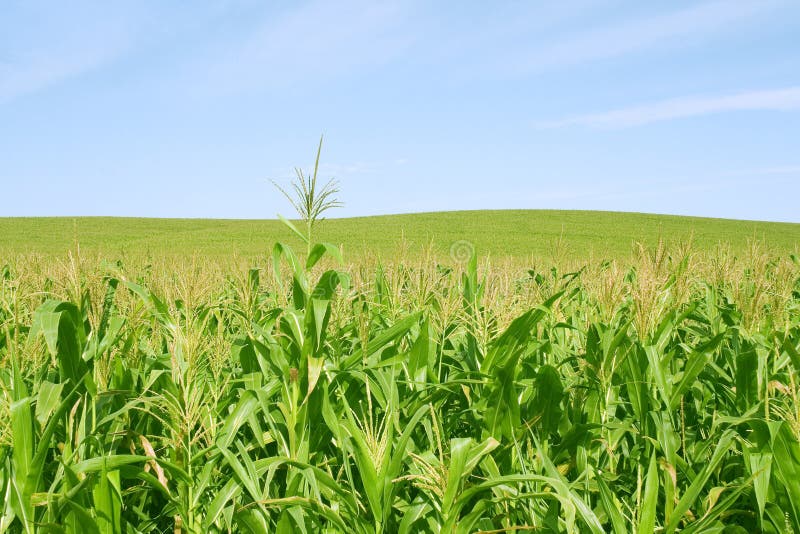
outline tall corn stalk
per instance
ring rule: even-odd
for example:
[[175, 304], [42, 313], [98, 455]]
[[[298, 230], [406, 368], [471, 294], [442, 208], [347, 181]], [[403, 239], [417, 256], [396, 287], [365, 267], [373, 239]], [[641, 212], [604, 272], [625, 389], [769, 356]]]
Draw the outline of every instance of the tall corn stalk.
[[295, 168], [295, 178], [291, 185], [291, 192], [280, 186], [277, 182], [273, 181], [275, 186], [289, 201], [295, 209], [304, 226], [304, 232], [300, 232], [292, 223], [279, 215], [281, 219], [307, 246], [307, 258], [310, 254], [313, 244], [313, 229], [322, 218], [325, 212], [343, 205], [336, 197], [339, 192], [338, 184], [335, 179], [331, 179], [322, 186], [318, 186], [319, 165], [323, 140], [321, 135], [316, 155], [313, 172], [307, 175], [300, 167]]

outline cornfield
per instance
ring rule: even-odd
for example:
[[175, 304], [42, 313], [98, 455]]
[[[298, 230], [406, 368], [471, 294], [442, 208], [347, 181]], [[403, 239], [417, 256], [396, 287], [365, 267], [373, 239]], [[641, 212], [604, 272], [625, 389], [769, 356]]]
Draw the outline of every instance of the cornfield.
[[479, 262], [474, 254], [453, 266], [432, 262], [344, 265], [335, 246], [315, 245], [299, 258], [287, 245], [277, 244], [262, 265], [226, 268], [202, 263], [125, 265], [73, 258], [55, 266], [17, 257], [0, 270], [0, 532], [125, 532], [129, 533], [318, 532], [389, 533], [436, 532], [800, 532], [800, 264], [796, 257], [774, 258], [757, 250], [746, 258], [676, 249], [643, 250], [631, 265], [608, 262], [585, 266], [556, 265], [526, 269]]

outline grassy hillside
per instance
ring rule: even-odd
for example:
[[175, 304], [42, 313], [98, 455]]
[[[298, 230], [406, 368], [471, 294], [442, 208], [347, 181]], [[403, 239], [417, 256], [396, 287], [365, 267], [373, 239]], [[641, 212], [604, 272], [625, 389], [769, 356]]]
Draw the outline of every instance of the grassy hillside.
[[[555, 256], [564, 259], [607, 258], [625, 259], [638, 241], [652, 246], [661, 238], [673, 245], [690, 239], [697, 248], [708, 249], [724, 243], [736, 251], [742, 250], [755, 239], [780, 255], [797, 251], [800, 246], [800, 224], [760, 222], [612, 212], [531, 210], [444, 212], [334, 219], [321, 222], [316, 238], [342, 245], [348, 258], [352, 260], [368, 255], [389, 259], [401, 253], [417, 255], [429, 250], [439, 257], [446, 257], [455, 243], [466, 241], [483, 256], [523, 258]], [[202, 255], [208, 257], [240, 256], [251, 257], [261, 255], [277, 240], [293, 242], [290, 235], [278, 220], [165, 219], [64, 217], [60, 218], [0, 218], [0, 255], [6, 256], [29, 253], [60, 256], [79, 245], [81, 252], [112, 257], [145, 254]]]

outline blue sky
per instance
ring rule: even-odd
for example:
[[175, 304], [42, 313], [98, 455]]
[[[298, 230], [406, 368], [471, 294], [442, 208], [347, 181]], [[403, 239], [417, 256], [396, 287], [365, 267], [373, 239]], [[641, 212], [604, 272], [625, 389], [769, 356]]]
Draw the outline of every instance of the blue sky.
[[506, 208], [606, 209], [800, 222], [800, 3], [795, 0], [750, 0], [645, 2], [606, 0], [555, 2], [262, 2], [253, 0], [108, 2], [5, 0], [0, 17], [0, 215], [110, 215], [176, 217], [268, 218], [292, 212], [268, 180], [288, 183], [293, 166], [310, 167], [320, 133], [325, 133], [322, 175], [339, 179], [345, 204], [338, 216], [459, 209]]

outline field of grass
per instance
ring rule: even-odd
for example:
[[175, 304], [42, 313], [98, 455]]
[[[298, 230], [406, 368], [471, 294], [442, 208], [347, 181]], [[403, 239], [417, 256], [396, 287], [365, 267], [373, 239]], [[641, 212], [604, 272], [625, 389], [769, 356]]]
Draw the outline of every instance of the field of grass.
[[[800, 245], [800, 224], [776, 223], [610, 212], [525, 210], [445, 212], [324, 220], [317, 231], [319, 239], [341, 246], [350, 262], [366, 256], [392, 261], [402, 254], [417, 256], [427, 251], [442, 259], [447, 257], [454, 243], [467, 240], [482, 257], [527, 259], [556, 256], [561, 259], [628, 259], [634, 251], [635, 241], [653, 247], [661, 238], [672, 244], [690, 240], [700, 250], [708, 250], [723, 244], [738, 252], [746, 248], [749, 241], [757, 240], [778, 253], [797, 252]], [[287, 240], [284, 227], [276, 220], [143, 219], [142, 218], [0, 218], [0, 257], [24, 253], [62, 256], [79, 245], [83, 253], [111, 258], [136, 256], [141, 254], [189, 256], [195, 254], [216, 258], [227, 258], [233, 253], [248, 259], [264, 255], [269, 244], [279, 239]]]
[[[796, 254], [800, 226], [606, 213], [508, 211], [444, 213], [325, 221], [314, 236], [343, 246], [305, 247], [287, 228], [270, 221], [173, 221], [138, 219], [4, 219], [0, 225], [0, 532], [132, 533], [319, 532], [382, 533], [451, 532], [635, 532], [800, 532], [800, 261]], [[433, 240], [433, 252], [420, 248]]]

